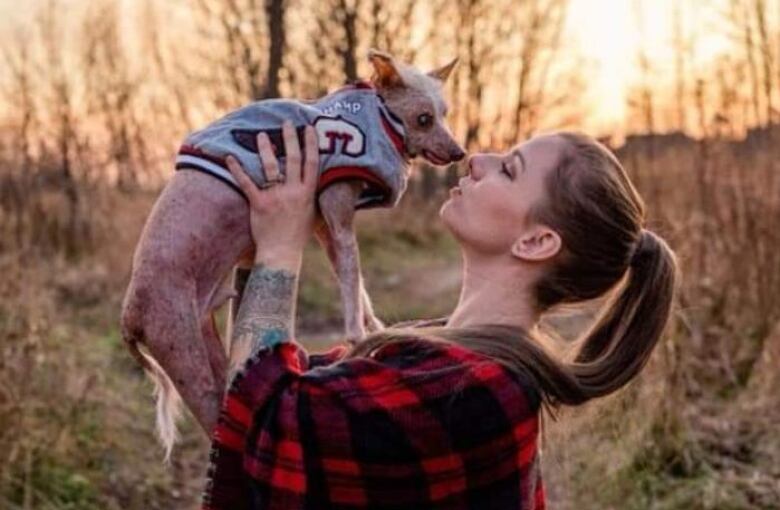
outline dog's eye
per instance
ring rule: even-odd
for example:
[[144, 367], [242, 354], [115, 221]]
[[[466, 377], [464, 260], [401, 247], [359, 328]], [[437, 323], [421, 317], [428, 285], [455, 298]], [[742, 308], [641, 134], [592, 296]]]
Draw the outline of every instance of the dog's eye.
[[417, 118], [418, 125], [421, 127], [428, 127], [432, 124], [433, 118], [429, 113], [422, 113], [424, 114], [420, 114]]

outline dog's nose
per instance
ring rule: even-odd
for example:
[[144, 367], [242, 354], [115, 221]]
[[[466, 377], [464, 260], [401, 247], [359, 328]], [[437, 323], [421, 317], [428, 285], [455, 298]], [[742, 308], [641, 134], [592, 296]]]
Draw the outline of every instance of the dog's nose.
[[464, 151], [460, 149], [457, 149], [449, 155], [452, 161], [458, 161], [462, 160], [465, 156], [466, 155]]

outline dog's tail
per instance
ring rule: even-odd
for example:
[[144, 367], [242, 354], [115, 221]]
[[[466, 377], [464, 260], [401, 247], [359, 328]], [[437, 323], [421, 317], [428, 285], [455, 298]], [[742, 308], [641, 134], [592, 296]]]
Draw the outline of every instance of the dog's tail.
[[155, 385], [154, 393], [157, 399], [156, 406], [156, 426], [158, 435], [165, 450], [165, 461], [168, 462], [174, 445], [178, 438], [176, 423], [181, 413], [181, 399], [171, 380], [159, 364], [152, 356], [141, 349], [139, 336], [126, 331], [124, 337], [128, 348], [134, 358], [144, 369], [153, 381]]

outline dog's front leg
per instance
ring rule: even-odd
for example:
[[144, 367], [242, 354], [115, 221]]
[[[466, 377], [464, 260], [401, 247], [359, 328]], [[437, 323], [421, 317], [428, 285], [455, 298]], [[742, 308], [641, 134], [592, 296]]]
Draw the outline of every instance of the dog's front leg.
[[334, 264], [335, 271], [339, 281], [345, 325], [345, 333], [348, 340], [357, 341], [365, 336], [365, 329], [363, 325], [363, 310], [361, 304], [361, 280], [359, 251], [353, 224], [355, 205], [364, 185], [358, 181], [346, 181], [332, 184], [321, 193], [318, 200], [321, 212], [330, 232], [332, 252], [328, 254]]
[[[376, 317], [371, 300], [366, 289], [364, 280], [361, 275], [359, 286], [360, 299], [362, 304], [363, 314], [363, 324], [368, 333], [384, 329], [384, 323]], [[335, 274], [337, 263], [336, 251], [331, 231], [323, 218], [318, 218], [314, 231], [315, 235], [321, 246], [325, 250]]]

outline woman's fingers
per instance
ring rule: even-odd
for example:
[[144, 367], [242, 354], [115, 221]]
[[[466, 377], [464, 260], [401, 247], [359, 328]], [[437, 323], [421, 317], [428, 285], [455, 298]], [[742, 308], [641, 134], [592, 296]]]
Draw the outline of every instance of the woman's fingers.
[[286, 180], [291, 183], [296, 183], [301, 182], [302, 178], [301, 157], [301, 153], [296, 130], [290, 121], [285, 121], [282, 126], [282, 130], [286, 156]]
[[304, 141], [305, 139], [305, 160], [302, 171], [302, 180], [308, 188], [316, 188], [319, 175], [319, 151], [317, 134], [315, 128], [311, 125], [307, 125], [305, 128]]
[[253, 208], [258, 207], [262, 198], [260, 196], [260, 191], [252, 180], [246, 173], [236, 158], [229, 154], [226, 158], [226, 163], [230, 172], [244, 193]]
[[280, 174], [277, 159], [270, 141], [267, 134], [261, 131], [256, 137], [259, 156], [261, 161], [266, 180], [270, 184], [280, 181]]

